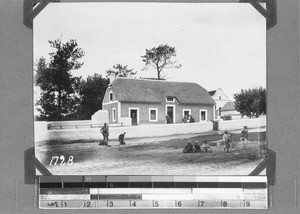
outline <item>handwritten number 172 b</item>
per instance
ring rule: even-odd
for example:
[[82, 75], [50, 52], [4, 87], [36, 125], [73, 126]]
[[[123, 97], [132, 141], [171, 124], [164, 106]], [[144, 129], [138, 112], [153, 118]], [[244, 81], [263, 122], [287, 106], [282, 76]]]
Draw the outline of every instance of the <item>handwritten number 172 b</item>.
[[62, 156], [52, 156], [51, 160], [49, 164], [50, 166], [53, 165], [59, 165], [63, 166], [67, 164], [68, 165], [72, 165], [73, 163], [73, 158], [74, 158], [73, 156], [69, 156], [68, 160], [66, 162], [66, 160], [65, 156], [61, 155]]

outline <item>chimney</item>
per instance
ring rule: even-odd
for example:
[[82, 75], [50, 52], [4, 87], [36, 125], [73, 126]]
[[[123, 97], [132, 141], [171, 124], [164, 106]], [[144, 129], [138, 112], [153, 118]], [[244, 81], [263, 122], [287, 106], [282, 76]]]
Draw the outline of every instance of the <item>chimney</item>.
[[111, 72], [108, 77], [110, 79], [110, 83], [112, 83], [117, 76], [115, 72]]

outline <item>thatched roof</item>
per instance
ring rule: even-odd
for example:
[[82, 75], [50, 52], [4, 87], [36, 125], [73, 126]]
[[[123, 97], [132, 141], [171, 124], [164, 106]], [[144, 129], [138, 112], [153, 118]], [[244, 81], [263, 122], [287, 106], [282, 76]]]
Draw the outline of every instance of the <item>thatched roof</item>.
[[199, 85], [195, 83], [181, 82], [172, 82], [161, 80], [149, 80], [139, 79], [121, 78], [117, 78], [111, 83], [111, 87], [118, 101], [137, 102], [152, 102], [157, 103], [164, 102], [167, 97], [175, 97], [179, 103], [184, 104], [197, 104], [214, 105], [215, 102], [204, 88]]
[[227, 102], [221, 110], [224, 111], [235, 110], [235, 104], [234, 103], [236, 102], [232, 101], [228, 101], [230, 102]]

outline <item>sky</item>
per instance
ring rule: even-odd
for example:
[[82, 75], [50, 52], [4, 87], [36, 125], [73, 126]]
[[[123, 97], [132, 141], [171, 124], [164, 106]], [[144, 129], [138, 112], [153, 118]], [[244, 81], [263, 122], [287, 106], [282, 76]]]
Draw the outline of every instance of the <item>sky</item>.
[[76, 39], [79, 47], [84, 50], [85, 55], [81, 60], [85, 64], [78, 70], [72, 71], [72, 75], [85, 77], [97, 73], [106, 76], [105, 70], [111, 69], [117, 63], [126, 65], [138, 72], [136, 77], [157, 77], [155, 69], [142, 71], [145, 65], [140, 56], [145, 55], [145, 50], [164, 44], [175, 47], [177, 55], [175, 59], [183, 66], [179, 69], [166, 69], [165, 72], [167, 81], [189, 82], [196, 82], [208, 91], [220, 88], [232, 99], [234, 93], [238, 93], [242, 89], [257, 87], [266, 87], [266, 19], [248, 3], [136, 3], [113, 2], [99, 3], [51, 3], [34, 18], [34, 63], [42, 56], [49, 61], [49, 53], [53, 51], [47, 40], [62, 39], [63, 44], [71, 39]]

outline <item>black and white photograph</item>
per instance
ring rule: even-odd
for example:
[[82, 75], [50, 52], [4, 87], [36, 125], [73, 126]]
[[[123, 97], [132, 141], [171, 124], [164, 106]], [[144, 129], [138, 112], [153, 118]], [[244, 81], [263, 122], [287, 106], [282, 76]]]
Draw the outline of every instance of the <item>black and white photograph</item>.
[[[33, 19], [33, 38], [34, 82], [33, 86], [35, 155], [50, 175], [227, 175], [249, 175], [265, 160], [268, 145], [266, 135], [267, 94], [266, 79], [266, 19], [249, 3], [175, 3], [92, 2], [88, 3], [50, 3]], [[267, 174], [263, 170], [260, 175]]]

